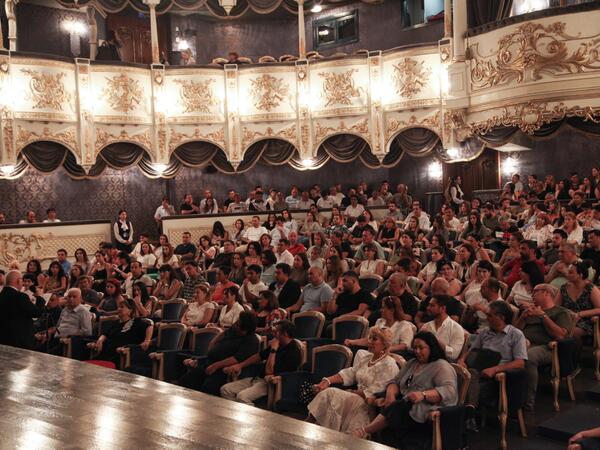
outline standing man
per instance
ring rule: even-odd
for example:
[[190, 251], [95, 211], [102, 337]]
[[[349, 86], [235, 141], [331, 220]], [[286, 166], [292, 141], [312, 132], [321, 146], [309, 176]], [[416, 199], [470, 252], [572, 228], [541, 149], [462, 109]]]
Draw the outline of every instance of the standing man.
[[0, 344], [12, 346], [27, 349], [33, 349], [35, 345], [33, 318], [38, 317], [43, 313], [43, 303], [34, 305], [26, 294], [21, 291], [23, 284], [23, 280], [21, 272], [17, 270], [11, 270], [6, 277], [6, 285], [0, 294]]

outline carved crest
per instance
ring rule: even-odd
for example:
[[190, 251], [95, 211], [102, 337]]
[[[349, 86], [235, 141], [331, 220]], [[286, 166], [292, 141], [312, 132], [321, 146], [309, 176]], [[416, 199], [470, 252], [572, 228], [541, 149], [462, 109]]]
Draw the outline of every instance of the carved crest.
[[268, 74], [264, 74], [252, 80], [251, 81], [250, 94], [254, 101], [254, 105], [257, 109], [269, 111], [279, 106], [288, 94], [289, 90], [288, 86], [282, 78], [277, 78]]
[[22, 72], [30, 76], [29, 89], [26, 98], [34, 103], [32, 108], [48, 108], [62, 111], [64, 103], [70, 101], [71, 96], [66, 92], [63, 80], [66, 74], [62, 72], [54, 74], [35, 71], [28, 69], [21, 69]]
[[396, 92], [401, 96], [407, 98], [411, 98], [422, 90], [427, 83], [431, 74], [431, 69], [425, 66], [423, 61], [418, 61], [408, 57], [403, 59], [400, 63], [394, 66], [394, 80], [396, 87]]
[[325, 106], [329, 106], [335, 104], [348, 105], [352, 104], [352, 98], [356, 98], [360, 97], [362, 88], [355, 86], [353, 75], [354, 72], [358, 72], [358, 69], [351, 69], [341, 73], [323, 72], [319, 73], [320, 77], [324, 78], [324, 81], [322, 89], [322, 96], [325, 101]]
[[194, 112], [209, 113], [210, 107], [215, 105], [217, 103], [211, 86], [215, 81], [214, 77], [206, 80], [198, 81], [177, 79], [173, 81], [181, 86], [179, 92], [180, 102], [183, 107], [185, 113]]
[[121, 74], [110, 78], [106, 77], [108, 86], [104, 89], [104, 93], [110, 106], [115, 110], [126, 113], [132, 110], [141, 103], [143, 96], [143, 90], [140, 85], [139, 81], [131, 78], [125, 74]]

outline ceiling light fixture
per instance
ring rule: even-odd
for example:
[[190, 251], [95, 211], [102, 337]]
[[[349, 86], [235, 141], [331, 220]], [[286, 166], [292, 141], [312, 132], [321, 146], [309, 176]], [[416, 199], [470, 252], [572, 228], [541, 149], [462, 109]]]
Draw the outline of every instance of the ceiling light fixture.
[[311, 12], [316, 13], [318, 13], [322, 11], [323, 9], [321, 3], [315, 3], [311, 9]]
[[15, 166], [13, 165], [5, 165], [0, 167], [0, 171], [2, 172], [4, 176], [10, 176], [13, 172], [15, 170]]

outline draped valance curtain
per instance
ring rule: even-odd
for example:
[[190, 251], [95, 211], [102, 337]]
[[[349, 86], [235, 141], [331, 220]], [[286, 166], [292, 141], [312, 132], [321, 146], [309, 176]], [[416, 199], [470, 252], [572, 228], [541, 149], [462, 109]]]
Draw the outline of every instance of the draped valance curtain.
[[414, 157], [422, 157], [441, 151], [441, 141], [435, 133], [425, 128], [413, 128], [400, 133], [392, 142], [390, 149], [381, 163], [372, 152], [368, 143], [358, 136], [345, 134], [333, 136], [325, 141], [319, 148], [315, 158], [309, 163], [301, 159], [298, 151], [293, 145], [285, 141], [273, 139], [260, 141], [252, 145], [245, 153], [243, 160], [236, 170], [227, 159], [226, 153], [213, 144], [205, 142], [189, 142], [178, 147], [171, 156], [169, 163], [162, 171], [158, 172], [149, 155], [141, 147], [127, 143], [117, 143], [109, 145], [100, 152], [96, 162], [87, 173], [76, 161], [75, 156], [63, 146], [54, 142], [37, 142], [27, 145], [20, 154], [18, 162], [10, 178], [18, 177], [30, 166], [43, 173], [49, 173], [63, 167], [68, 175], [75, 179], [100, 177], [106, 168], [123, 169], [136, 166], [149, 178], [173, 178], [182, 167], [201, 168], [212, 164], [219, 172], [231, 174], [248, 171], [257, 164], [276, 166], [287, 164], [298, 170], [316, 169], [321, 167], [331, 160], [342, 163], [348, 163], [358, 158], [369, 168], [392, 167], [399, 163], [405, 154]]

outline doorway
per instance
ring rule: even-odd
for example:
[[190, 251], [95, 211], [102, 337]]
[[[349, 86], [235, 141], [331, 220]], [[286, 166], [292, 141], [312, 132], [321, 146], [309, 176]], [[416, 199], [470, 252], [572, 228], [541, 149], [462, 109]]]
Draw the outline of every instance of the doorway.
[[499, 173], [499, 155], [497, 151], [486, 147], [479, 157], [474, 160], [467, 162], [448, 164], [444, 164], [444, 186], [446, 186], [447, 180], [452, 177], [459, 176], [462, 178], [462, 189], [466, 198], [471, 198], [473, 191], [479, 190], [498, 189], [500, 184]]
[[[122, 45], [120, 49], [121, 58], [123, 62], [127, 62], [143, 64], [152, 64], [152, 58], [150, 22], [149, 17], [144, 17], [124, 15], [111, 14], [107, 16], [106, 23], [107, 30], [115, 30]], [[166, 51], [167, 45], [167, 28], [165, 19], [161, 15], [157, 19], [157, 23], [159, 46], [160, 51]]]

